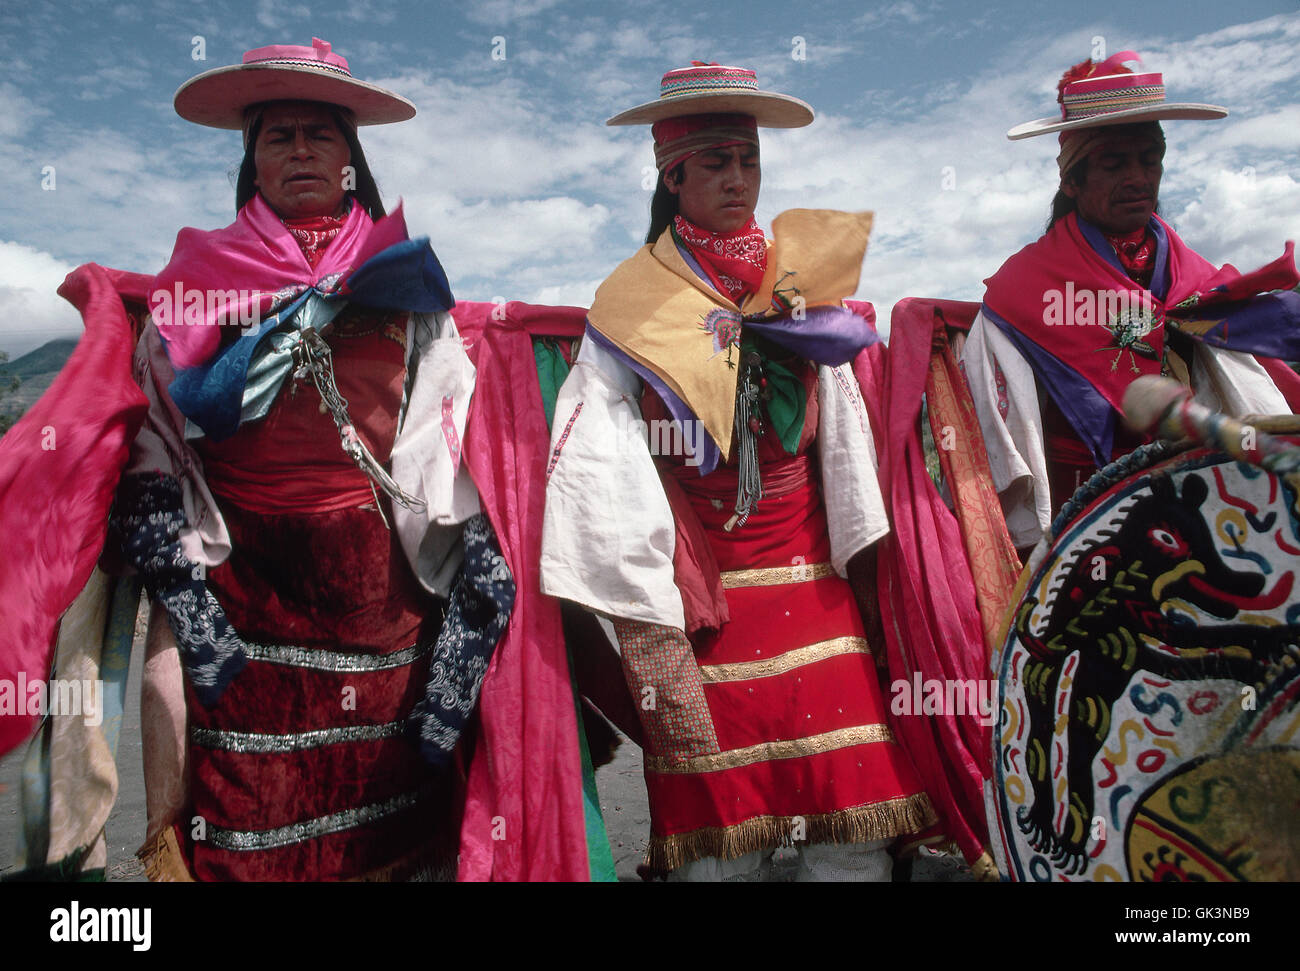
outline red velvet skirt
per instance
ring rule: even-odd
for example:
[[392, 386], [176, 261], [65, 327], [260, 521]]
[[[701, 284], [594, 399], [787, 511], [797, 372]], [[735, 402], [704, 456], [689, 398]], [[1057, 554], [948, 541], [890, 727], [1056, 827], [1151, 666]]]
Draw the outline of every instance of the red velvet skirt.
[[[250, 659], [212, 708], [205, 708], [188, 688], [192, 817], [178, 834], [194, 876], [204, 880], [318, 880], [408, 877], [454, 865], [459, 827], [457, 781], [434, 773], [404, 734], [405, 719], [423, 693], [442, 611], [418, 585], [397, 542], [375, 509], [366, 480], [342, 451], [337, 430], [310, 381], [287, 381], [266, 419], [244, 427], [224, 444], [203, 443], [208, 480], [217, 496], [233, 544], [230, 558], [207, 574], [208, 587], [247, 646]], [[348, 314], [331, 336], [336, 377], [359, 432], [380, 462], [391, 452], [402, 383], [404, 330], [382, 315]]]

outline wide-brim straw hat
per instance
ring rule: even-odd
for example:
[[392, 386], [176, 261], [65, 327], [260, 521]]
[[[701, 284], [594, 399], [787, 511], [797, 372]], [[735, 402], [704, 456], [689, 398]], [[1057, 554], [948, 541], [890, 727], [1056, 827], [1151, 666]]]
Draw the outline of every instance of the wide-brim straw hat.
[[814, 117], [813, 108], [799, 99], [778, 93], [759, 90], [755, 72], [742, 68], [695, 62], [691, 67], [672, 70], [663, 75], [658, 99], [622, 112], [607, 120], [609, 126], [649, 124], [668, 118], [702, 114], [745, 114], [753, 117], [758, 126], [773, 128], [798, 128], [810, 124]]
[[1009, 130], [1006, 137], [1013, 140], [1074, 129], [1167, 120], [1211, 120], [1226, 117], [1228, 109], [1214, 104], [1166, 102], [1162, 73], [1135, 73], [1122, 66], [1123, 62], [1140, 60], [1133, 51], [1124, 51], [1098, 64], [1087, 61], [1068, 70], [1058, 86], [1061, 111], [1058, 115], [1021, 124]]
[[313, 101], [341, 106], [352, 112], [357, 125], [374, 125], [406, 121], [417, 113], [412, 102], [382, 87], [353, 78], [343, 57], [332, 52], [329, 43], [313, 37], [312, 46], [274, 45], [248, 51], [240, 64], [217, 68], [193, 77], [179, 88], [174, 97], [175, 110], [182, 118], [206, 126], [240, 131], [247, 107], [271, 101]]

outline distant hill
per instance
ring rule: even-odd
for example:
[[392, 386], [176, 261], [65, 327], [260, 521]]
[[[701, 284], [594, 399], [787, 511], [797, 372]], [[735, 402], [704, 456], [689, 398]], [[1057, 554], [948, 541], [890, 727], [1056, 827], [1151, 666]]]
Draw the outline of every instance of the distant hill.
[[62, 368], [78, 342], [77, 338], [64, 338], [50, 341], [36, 349], [13, 360], [0, 364], [0, 377], [12, 376], [24, 379], [52, 371], [56, 372]]
[[[0, 430], [19, 418], [49, 387], [70, 356], [77, 344], [77, 338], [63, 338], [50, 341], [38, 348], [16, 359], [0, 364]], [[17, 377], [21, 382], [16, 391], [4, 393], [10, 379]]]

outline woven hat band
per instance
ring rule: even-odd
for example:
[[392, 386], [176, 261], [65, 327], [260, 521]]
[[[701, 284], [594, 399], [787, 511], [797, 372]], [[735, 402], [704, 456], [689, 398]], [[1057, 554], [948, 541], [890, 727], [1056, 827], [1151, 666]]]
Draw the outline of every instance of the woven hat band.
[[1091, 118], [1119, 111], [1159, 106], [1166, 101], [1162, 75], [1155, 73], [1137, 75], [1129, 74], [1087, 79], [1067, 85], [1061, 98], [1063, 120], [1069, 121]]
[[661, 80], [660, 101], [691, 95], [732, 93], [758, 90], [756, 72], [747, 69], [716, 65], [699, 65], [694, 67], [673, 70], [665, 74]]

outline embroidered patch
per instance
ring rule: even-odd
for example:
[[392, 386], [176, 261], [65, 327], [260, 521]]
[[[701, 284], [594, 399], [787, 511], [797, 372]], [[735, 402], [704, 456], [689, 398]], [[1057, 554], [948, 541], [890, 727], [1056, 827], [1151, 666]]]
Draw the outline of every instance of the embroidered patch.
[[1156, 349], [1149, 343], [1144, 338], [1158, 328], [1160, 322], [1150, 306], [1135, 306], [1118, 309], [1105, 325], [1112, 335], [1111, 342], [1099, 350], [1112, 350], [1116, 351], [1110, 370], [1115, 373], [1124, 354], [1128, 353], [1131, 372], [1141, 373], [1135, 359], [1135, 354], [1154, 360], [1159, 356]]
[[453, 396], [444, 394], [442, 401], [441, 418], [441, 426], [453, 464], [453, 470], [458, 470], [461, 456], [461, 448], [453, 417]]
[[700, 328], [712, 335], [715, 355], [731, 349], [740, 343], [742, 318], [739, 313], [723, 308], [713, 308], [700, 324]]
[[554, 448], [552, 455], [548, 464], [546, 475], [548, 480], [557, 464], [562, 450], [566, 442], [575, 421], [582, 410], [583, 402], [579, 402], [568, 420], [562, 433]]
[[418, 740], [422, 753], [430, 763], [442, 769], [450, 764], [455, 747], [476, 706], [491, 658], [506, 630], [518, 590], [487, 516], [480, 513], [467, 520], [463, 531], [464, 561], [452, 590], [445, 617], [429, 665], [429, 676], [424, 695], [408, 718], [409, 730]]

